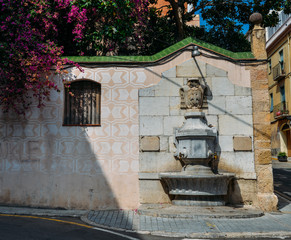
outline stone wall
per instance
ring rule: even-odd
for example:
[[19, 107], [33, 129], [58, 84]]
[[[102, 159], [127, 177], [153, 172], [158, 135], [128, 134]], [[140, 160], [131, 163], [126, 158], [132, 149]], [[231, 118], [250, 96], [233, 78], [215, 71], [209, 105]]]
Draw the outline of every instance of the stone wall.
[[186, 83], [188, 78], [200, 78], [207, 87], [207, 95], [203, 107], [208, 123], [217, 128], [219, 136], [216, 150], [219, 156], [218, 171], [229, 171], [236, 174], [236, 178], [230, 188], [229, 202], [248, 204], [255, 203], [262, 208], [269, 210], [274, 209], [276, 202], [273, 192], [270, 151], [268, 100], [265, 78], [266, 67], [259, 64], [245, 66], [206, 49], [199, 49], [205, 54], [193, 59], [189, 50], [183, 51], [178, 43], [176, 54], [170, 54], [171, 50], [166, 50], [170, 57], [168, 60], [139, 66], [121, 63], [120, 67], [105, 63], [99, 67], [84, 68], [84, 73], [74, 68], [70, 69], [70, 73], [75, 76], [75, 80], [91, 80], [101, 84], [101, 125], [93, 127], [63, 126], [64, 96], [62, 82], [57, 78], [61, 93], [53, 92], [45, 107], [41, 109], [37, 108], [37, 103], [33, 104], [25, 116], [20, 117], [12, 113], [0, 113], [0, 203], [27, 206], [74, 208], [84, 209], [127, 208], [137, 208], [140, 203], [170, 203], [170, 198], [158, 178], [158, 173], [166, 171], [181, 171], [182, 164], [174, 158], [174, 129], [181, 127], [184, 121], [185, 110], [181, 109], [179, 90]]
[[[228, 71], [237, 70], [237, 76], [241, 77], [240, 73], [246, 71], [243, 66], [239, 68], [233, 64], [222, 64], [223, 60], [217, 60], [216, 64], [203, 57], [198, 57], [198, 60], [190, 59], [162, 73], [161, 81], [157, 85], [147, 88], [139, 90], [140, 139], [140, 203], [157, 203], [161, 202], [166, 203], [170, 202], [170, 198], [161, 183], [158, 177], [158, 172], [173, 171], [181, 171], [182, 165], [174, 156], [175, 149], [174, 142], [174, 135], [175, 129], [181, 127], [184, 121], [184, 115], [186, 111], [180, 108], [180, 99], [179, 89], [186, 84], [188, 78], [201, 78], [204, 83], [207, 87], [207, 99], [203, 107], [208, 123], [217, 128], [219, 133], [218, 144], [216, 149], [219, 159], [218, 167], [220, 171], [225, 170], [236, 174], [236, 179], [233, 183], [229, 201], [233, 203], [242, 203], [249, 204], [253, 202], [255, 198], [256, 186], [256, 176], [254, 160], [253, 141], [252, 91], [249, 85], [249, 76], [245, 74], [244, 82], [238, 80], [229, 75]], [[218, 65], [224, 69], [216, 67]]]
[[33, 104], [25, 116], [20, 117], [12, 113], [6, 114], [0, 113], [0, 203], [7, 204], [30, 206], [56, 207], [85, 209], [122, 208], [137, 208], [139, 196], [138, 183], [139, 157], [138, 100], [138, 88], [145, 87], [154, 83], [154, 79], [148, 77], [144, 69], [126, 68], [115, 68], [109, 67], [104, 69], [96, 68], [92, 69], [84, 68], [84, 74], [75, 69], [71, 70], [77, 80], [88, 79], [101, 83], [101, 126], [91, 127], [76, 127], [63, 126], [64, 93], [61, 80], [56, 79], [61, 89], [61, 93], [53, 92], [45, 107], [41, 109], [37, 108], [37, 103]]
[[278, 201], [276, 196], [274, 193], [272, 168], [271, 149], [270, 141], [271, 139], [270, 110], [268, 89], [267, 66], [267, 56], [265, 48], [265, 29], [258, 24], [256, 24], [252, 33], [251, 40], [252, 48], [254, 56], [259, 60], [259, 62], [250, 67], [251, 75], [251, 84], [253, 92], [253, 97], [254, 139], [255, 165], [257, 176], [257, 198], [255, 204], [265, 211], [272, 211], [276, 210]]

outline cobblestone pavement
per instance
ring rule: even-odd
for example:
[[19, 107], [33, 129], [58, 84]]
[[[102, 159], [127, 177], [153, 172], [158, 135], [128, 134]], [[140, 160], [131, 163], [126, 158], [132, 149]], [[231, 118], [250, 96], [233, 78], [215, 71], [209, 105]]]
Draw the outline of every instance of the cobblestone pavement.
[[218, 218], [204, 216], [194, 216], [191, 218], [169, 217], [159, 217], [144, 215], [140, 215], [137, 211], [131, 210], [111, 210], [107, 211], [90, 211], [87, 215], [82, 218], [83, 221], [98, 226], [106, 227], [114, 229], [121, 229], [129, 231], [135, 231], [141, 233], [150, 233], [154, 235], [184, 237], [214, 238], [215, 237], [265, 237], [291, 237], [291, 213], [284, 213], [280, 212], [272, 213], [267, 213], [261, 217], [245, 218], [229, 218], [226, 216]]
[[[238, 210], [234, 216], [232, 207], [227, 211], [223, 207], [220, 213], [216, 208], [212, 210], [206, 209], [208, 211], [195, 209], [195, 213], [184, 214], [185, 208], [182, 215], [177, 212], [172, 211], [169, 217], [164, 217], [163, 211], [153, 209], [152, 213], [156, 212], [158, 214], [150, 214], [143, 210], [139, 212], [136, 210], [112, 210], [94, 211], [62, 210], [42, 209], [11, 207], [0, 206], [0, 213], [5, 214], [31, 215], [46, 216], [63, 216], [80, 217], [86, 223], [100, 227], [108, 228], [115, 230], [133, 231], [142, 234], [148, 234], [173, 237], [204, 238], [268, 238], [291, 238], [291, 203], [283, 199], [281, 203], [280, 211], [272, 213], [265, 213], [262, 217], [259, 212], [253, 211], [252, 209], [248, 210], [251, 214], [236, 214], [242, 210]], [[211, 211], [215, 211], [213, 215], [209, 214]]]

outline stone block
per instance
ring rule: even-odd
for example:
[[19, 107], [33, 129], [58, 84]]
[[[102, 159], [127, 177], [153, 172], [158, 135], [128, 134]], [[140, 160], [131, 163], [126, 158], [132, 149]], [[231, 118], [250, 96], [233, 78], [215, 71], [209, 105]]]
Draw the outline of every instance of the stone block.
[[175, 131], [174, 132], [174, 128], [180, 128], [185, 120], [184, 116], [169, 116], [164, 118], [164, 135], [173, 135]]
[[206, 77], [200, 82], [204, 83], [202, 84], [205, 85], [206, 89], [205, 87], [205, 95], [209, 97], [212, 97], [212, 91], [211, 93], [212, 85], [212, 78], [210, 77]]
[[227, 113], [236, 114], [252, 114], [252, 98], [249, 96], [226, 96], [226, 111]]
[[[252, 71], [251, 76], [254, 81], [252, 81], [252, 86], [254, 89], [258, 89], [261, 88], [261, 85], [259, 85], [258, 86], [257, 81], [263, 82], [261, 83], [265, 82], [267, 85], [268, 79], [267, 81], [268, 77], [266, 65], [263, 69], [257, 68], [256, 69]], [[266, 88], [268, 87], [266, 86], [265, 86]]]
[[167, 96], [180, 96], [179, 90], [183, 85], [183, 78], [162, 78], [159, 83], [159, 84], [155, 86], [155, 96], [157, 97], [162, 96], [160, 97]]
[[272, 160], [271, 153], [271, 149], [256, 149], [255, 154], [255, 159], [258, 164], [262, 165], [271, 164]]
[[270, 110], [269, 102], [265, 101], [257, 101], [253, 103], [253, 111], [254, 113], [259, 112], [264, 112], [268, 113]]
[[271, 129], [270, 124], [266, 123], [267, 124], [254, 124], [254, 134], [255, 140], [270, 140], [271, 138]]
[[140, 116], [140, 135], [146, 136], [157, 135], [163, 135], [163, 117], [159, 116]]
[[223, 70], [213, 66], [214, 65], [206, 64], [206, 76], [211, 76], [222, 77], [226, 77], [228, 73], [227, 72]]
[[140, 147], [141, 151], [146, 151], [150, 152], [154, 151], [155, 152], [160, 150], [160, 138], [157, 136], [142, 136], [140, 140]]
[[243, 87], [236, 85], [235, 84], [234, 89], [235, 96], [251, 96], [252, 94], [252, 89], [248, 87]]
[[233, 139], [233, 150], [236, 151], [252, 151], [252, 137], [236, 136], [234, 136]]
[[141, 97], [155, 96], [155, 94], [154, 87], [150, 87], [146, 88], [140, 89], [138, 91], [138, 95]]
[[256, 205], [260, 207], [260, 209], [266, 212], [276, 212], [277, 210], [278, 198], [275, 194], [271, 193], [268, 194], [264, 193], [258, 193], [257, 196], [257, 200]]
[[169, 115], [169, 97], [144, 97], [139, 99], [139, 112], [140, 116], [147, 115], [155, 116], [158, 115]]
[[183, 63], [176, 67], [176, 77], [186, 77], [184, 78], [190, 77], [188, 78], [195, 77], [199, 77], [206, 76], [206, 65], [204, 62], [198, 61], [196, 62], [192, 59], [189, 60]]
[[253, 127], [252, 120], [252, 115], [239, 115], [235, 116], [231, 115], [220, 115], [219, 118], [219, 134], [222, 135], [243, 135], [252, 136], [253, 134], [253, 130], [252, 125]]
[[160, 151], [163, 151], [168, 152], [169, 150], [169, 140], [168, 140], [169, 138], [164, 136], [160, 136]]
[[172, 68], [167, 70], [162, 73], [162, 77], [165, 78], [175, 78], [176, 76], [176, 67], [174, 67]]
[[207, 115], [206, 120], [207, 120], [207, 124], [210, 125], [210, 124], [216, 128], [217, 130], [218, 128], [218, 116], [216, 115]]
[[139, 180], [157, 180], [161, 179], [159, 177], [159, 173], [149, 173], [141, 172], [137, 175], [139, 176]]
[[269, 103], [269, 94], [267, 89], [265, 90], [253, 90], [253, 101], [256, 102], [258, 101], [262, 102], [260, 101], [265, 101]]
[[172, 153], [160, 152], [143, 152], [141, 153], [140, 154], [140, 172], [145, 172], [152, 173], [166, 171], [181, 171], [182, 167], [180, 162], [174, 158], [173, 154]]
[[271, 121], [271, 114], [268, 112], [255, 112], [253, 115], [253, 121], [255, 122], [253, 123], [257, 125], [262, 123], [262, 122], [266, 123], [270, 123]]
[[157, 160], [156, 155], [152, 152], [142, 152], [144, 153], [140, 153], [139, 171], [140, 172], [157, 172]]
[[180, 96], [178, 97], [170, 97], [170, 114], [171, 116], [178, 115], [184, 115], [180, 113], [181, 111], [180, 106], [181, 100]]
[[230, 82], [228, 78], [224, 77], [213, 77], [212, 80], [212, 92], [213, 96], [221, 96], [234, 95], [234, 85]]
[[269, 140], [257, 140], [259, 141], [255, 141], [255, 143], [254, 148], [257, 149], [270, 149], [271, 147], [271, 141]]
[[252, 152], [221, 152], [220, 156], [219, 157], [218, 169], [220, 170], [224, 170], [230, 172], [235, 173], [237, 178], [252, 179], [256, 179], [255, 165], [254, 160], [254, 153]]
[[[233, 137], [231, 136], [220, 136], [219, 134], [218, 141], [218, 146], [220, 151], [229, 151], [229, 152], [233, 151]], [[218, 152], [218, 149], [217, 150]]]
[[140, 203], [143, 204], [147, 204], [167, 203], [171, 203], [170, 199], [168, 195], [165, 191], [160, 180], [139, 180], [140, 199]]
[[256, 198], [256, 180], [255, 180], [236, 179], [231, 183], [230, 188], [230, 192], [229, 196], [230, 198], [230, 202], [233, 204], [238, 204], [251, 205], [255, 202]]
[[252, 82], [252, 88], [256, 90], [263, 90], [269, 92], [267, 91], [268, 89], [268, 83], [267, 79], [263, 79], [261, 80], [257, 80]]
[[273, 193], [273, 175], [272, 164], [268, 164], [266, 165], [257, 165], [257, 182], [258, 180], [257, 187], [258, 189], [256, 190], [260, 193]]
[[211, 114], [225, 114], [226, 106], [226, 100], [225, 96], [215, 96], [210, 100], [208, 100], [208, 113]]
[[181, 162], [179, 160], [175, 159], [172, 153], [168, 153], [162, 152], [163, 153], [158, 153], [156, 154], [157, 162], [157, 171], [160, 172], [171, 172], [175, 171], [180, 172], [182, 168]]

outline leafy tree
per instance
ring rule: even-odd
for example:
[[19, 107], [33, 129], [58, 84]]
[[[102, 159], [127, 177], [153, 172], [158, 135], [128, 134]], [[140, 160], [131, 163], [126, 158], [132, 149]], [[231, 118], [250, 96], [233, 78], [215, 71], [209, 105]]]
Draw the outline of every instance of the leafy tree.
[[[164, 0], [169, 4], [167, 15], [161, 19], [154, 18], [158, 25], [164, 24], [165, 19], [171, 27], [175, 36], [176, 41], [181, 40], [188, 36], [193, 36], [233, 51], [248, 51], [250, 48], [242, 33], [242, 28], [244, 24], [250, 24], [250, 29], [252, 26], [249, 22], [249, 16], [255, 12], [260, 12], [263, 16], [264, 21], [262, 25], [266, 27], [275, 25], [278, 21], [278, 11], [283, 10], [287, 13], [291, 13], [291, 4], [289, 0], [279, 0], [275, 1], [267, 0], [199, 0]], [[200, 14], [210, 28], [199, 30], [197, 28], [189, 27], [185, 24], [197, 14]], [[192, 11], [188, 12], [186, 8], [187, 4], [191, 4], [193, 7]], [[172, 40], [172, 33], [165, 31], [163, 36], [170, 35], [169, 39]], [[151, 3], [156, 3], [158, 0], [151, 0]], [[241, 44], [232, 44], [239, 41]], [[166, 29], [167, 31], [169, 29], [168, 25]]]
[[68, 60], [60, 58], [63, 52], [63, 48], [57, 45], [54, 40], [58, 33], [57, 24], [58, 20], [61, 19], [72, 25], [72, 29], [75, 41], [79, 42], [82, 38], [83, 24], [86, 20], [86, 11], [81, 9], [70, 0], [0, 0], [0, 105], [5, 112], [11, 109], [22, 115], [31, 103], [32, 98], [38, 99], [38, 107], [43, 106], [43, 100], [49, 96], [51, 89], [58, 90], [58, 87], [51, 77], [53, 67], [56, 73], [65, 74], [63, 65], [68, 63], [74, 64]]
[[147, 25], [148, 13], [148, 0], [110, 0], [106, 1], [102, 0], [76, 0], [76, 4], [81, 8], [86, 9], [88, 18], [86, 25], [84, 37], [77, 47], [80, 53], [86, 55], [114, 55], [130, 51], [130, 47], [137, 53], [139, 49], [144, 47], [143, 33]]

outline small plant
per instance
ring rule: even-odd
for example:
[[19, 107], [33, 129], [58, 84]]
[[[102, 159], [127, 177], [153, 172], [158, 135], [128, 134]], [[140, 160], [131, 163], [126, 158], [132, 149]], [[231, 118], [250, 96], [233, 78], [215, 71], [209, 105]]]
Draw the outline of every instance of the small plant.
[[283, 162], [287, 162], [287, 156], [286, 152], [279, 152], [278, 156], [276, 157], [278, 157], [278, 161]]
[[279, 152], [278, 156], [280, 157], [284, 157], [287, 156], [285, 152]]
[[284, 114], [288, 115], [289, 113], [289, 111], [288, 110], [284, 110], [283, 113]]

